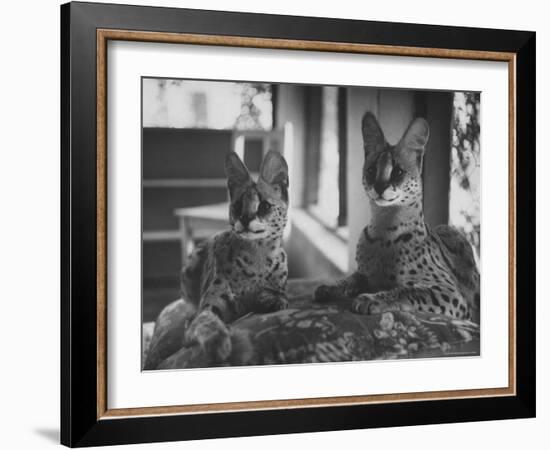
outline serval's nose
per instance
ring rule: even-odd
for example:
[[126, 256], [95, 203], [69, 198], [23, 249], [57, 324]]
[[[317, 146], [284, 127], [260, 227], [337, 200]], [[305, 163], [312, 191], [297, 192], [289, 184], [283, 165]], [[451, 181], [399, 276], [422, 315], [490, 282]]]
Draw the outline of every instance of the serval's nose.
[[249, 223], [255, 218], [251, 215], [242, 215], [239, 219], [239, 220], [244, 228], [248, 228]]
[[376, 181], [373, 186], [376, 193], [380, 196], [382, 196], [382, 195], [389, 185], [389, 183], [384, 181]]

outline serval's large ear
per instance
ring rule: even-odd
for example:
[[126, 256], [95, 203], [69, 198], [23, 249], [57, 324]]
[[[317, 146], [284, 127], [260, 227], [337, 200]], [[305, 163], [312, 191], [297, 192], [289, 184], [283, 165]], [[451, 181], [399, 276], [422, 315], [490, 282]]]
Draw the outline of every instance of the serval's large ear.
[[235, 152], [231, 152], [227, 154], [225, 161], [225, 170], [228, 181], [228, 187], [231, 197], [234, 197], [235, 190], [246, 185], [251, 182], [251, 178], [247, 168]]
[[362, 119], [362, 131], [365, 156], [372, 153], [376, 153], [381, 151], [385, 148], [386, 140], [383, 132], [375, 116], [370, 112], [366, 112]]
[[261, 165], [260, 172], [259, 182], [268, 185], [273, 195], [286, 201], [288, 200], [288, 196], [287, 192], [289, 183], [288, 168], [287, 162], [281, 154], [271, 149], [264, 157]]
[[416, 161], [419, 167], [422, 165], [422, 159], [429, 136], [429, 126], [427, 121], [422, 118], [415, 118], [410, 124], [397, 146], [400, 150], [400, 154], [411, 161]]

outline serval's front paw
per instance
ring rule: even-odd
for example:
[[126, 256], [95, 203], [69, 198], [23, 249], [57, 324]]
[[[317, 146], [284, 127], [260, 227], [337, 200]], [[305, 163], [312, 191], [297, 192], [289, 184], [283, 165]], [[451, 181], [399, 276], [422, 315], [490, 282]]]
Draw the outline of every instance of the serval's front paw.
[[354, 284], [350, 283], [346, 284], [343, 290], [343, 295], [348, 298], [351, 299], [351, 298], [355, 298], [362, 292], [364, 292], [358, 286]]
[[340, 300], [346, 296], [344, 289], [338, 285], [321, 285], [315, 290], [314, 295], [314, 301], [317, 302], [322, 303]]
[[265, 290], [260, 293], [252, 306], [251, 311], [258, 313], [266, 313], [275, 312], [280, 310], [287, 309], [289, 304], [288, 300], [284, 292]]
[[377, 314], [383, 312], [387, 310], [388, 305], [383, 301], [375, 294], [365, 294], [360, 295], [353, 300], [351, 306], [352, 311], [359, 314], [368, 315]]
[[278, 298], [274, 305], [274, 311], [277, 311], [287, 309], [289, 305], [289, 302], [287, 298], [285, 297], [280, 297], [282, 298]]
[[388, 296], [383, 292], [381, 293], [369, 294], [365, 293], [360, 295], [352, 301], [351, 307], [353, 311], [359, 314], [368, 315], [378, 314], [386, 312], [397, 311], [411, 311], [415, 309], [408, 301], [388, 301]]
[[230, 355], [232, 350], [231, 337], [230, 331], [224, 322], [215, 313], [210, 310], [202, 310], [195, 318], [188, 329], [185, 340], [187, 345], [198, 344], [202, 347], [207, 354], [217, 362], [225, 361]]
[[288, 300], [284, 295], [279, 297], [273, 297], [271, 298], [260, 306], [258, 312], [268, 313], [283, 310], [288, 308], [289, 304]]

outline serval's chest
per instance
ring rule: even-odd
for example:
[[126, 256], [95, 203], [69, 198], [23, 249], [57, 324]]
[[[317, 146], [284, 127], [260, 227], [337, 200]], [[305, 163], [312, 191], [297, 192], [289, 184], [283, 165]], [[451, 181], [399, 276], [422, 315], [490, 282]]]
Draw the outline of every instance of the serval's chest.
[[266, 241], [261, 243], [253, 248], [242, 247], [234, 242], [220, 245], [216, 252], [216, 270], [218, 277], [224, 278], [231, 290], [237, 297], [254, 293], [268, 287], [279, 290], [284, 290], [288, 274], [286, 253], [279, 243]]
[[421, 228], [379, 235], [371, 235], [367, 226], [363, 232], [357, 250], [358, 271], [367, 277], [370, 290], [374, 291], [387, 290], [398, 287], [410, 287], [420, 284], [424, 284], [438, 281], [440, 269], [432, 262], [437, 258], [433, 255], [437, 251], [425, 230]]

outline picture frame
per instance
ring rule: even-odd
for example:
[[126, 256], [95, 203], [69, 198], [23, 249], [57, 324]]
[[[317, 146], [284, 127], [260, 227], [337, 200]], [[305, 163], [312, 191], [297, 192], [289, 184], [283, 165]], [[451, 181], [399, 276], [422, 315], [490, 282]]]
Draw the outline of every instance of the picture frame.
[[[72, 447], [306, 432], [534, 417], [535, 413], [535, 152], [535, 53], [536, 37], [534, 32], [240, 13], [73, 2], [61, 6], [61, 443]], [[144, 408], [111, 409], [107, 401], [107, 270], [107, 170], [107, 44], [112, 41], [126, 41], [225, 47], [290, 50], [298, 55], [305, 51], [411, 57], [497, 61], [506, 62], [508, 69], [508, 204], [509, 208], [508, 239], [509, 270], [508, 303], [508, 386], [499, 388], [330, 397], [163, 406], [152, 405]]]

